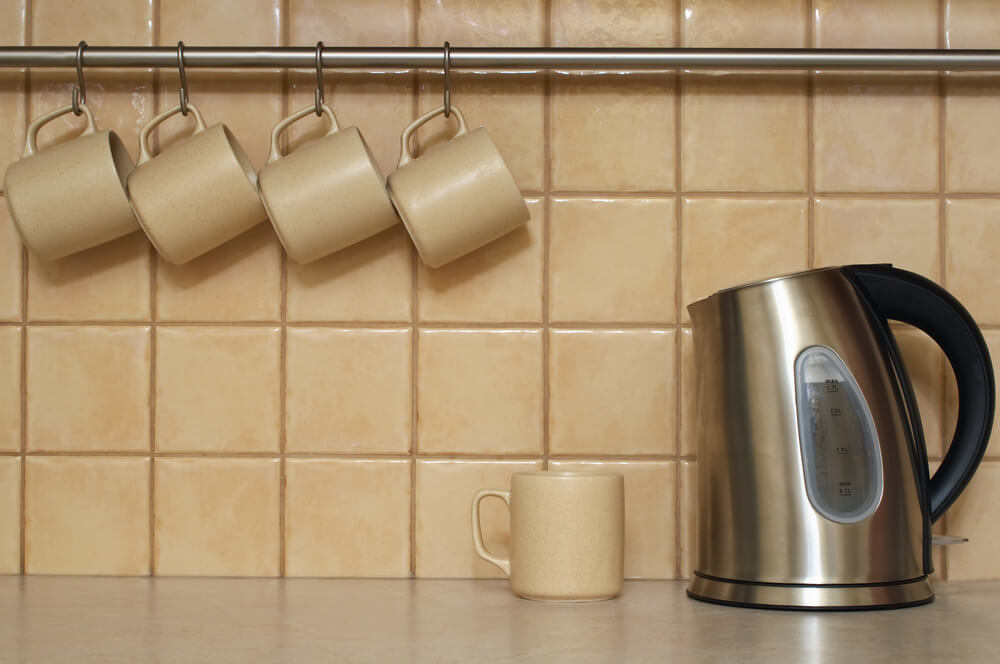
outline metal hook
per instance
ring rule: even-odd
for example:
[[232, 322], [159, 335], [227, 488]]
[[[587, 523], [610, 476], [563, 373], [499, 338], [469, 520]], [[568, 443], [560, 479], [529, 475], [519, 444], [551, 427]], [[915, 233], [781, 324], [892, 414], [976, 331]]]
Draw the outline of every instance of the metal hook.
[[444, 65], [444, 117], [450, 117], [451, 111], [450, 67], [450, 43], [445, 40], [443, 49]]
[[86, 41], [81, 40], [78, 44], [76, 58], [77, 85], [72, 91], [72, 108], [74, 115], [79, 116], [82, 114], [81, 105], [86, 103], [86, 95], [82, 61], [83, 57], [83, 51], [88, 45]]
[[316, 47], [316, 75], [317, 87], [315, 91], [315, 112], [317, 116], [322, 116], [322, 107], [325, 101], [324, 88], [322, 57], [322, 50], [324, 46], [323, 41], [318, 41]]
[[188, 95], [186, 74], [184, 65], [183, 54], [183, 50], [184, 46], [183, 41], [178, 41], [177, 48], [177, 58], [180, 81], [180, 88], [179, 92], [180, 108], [182, 115], [186, 116], [188, 113]]

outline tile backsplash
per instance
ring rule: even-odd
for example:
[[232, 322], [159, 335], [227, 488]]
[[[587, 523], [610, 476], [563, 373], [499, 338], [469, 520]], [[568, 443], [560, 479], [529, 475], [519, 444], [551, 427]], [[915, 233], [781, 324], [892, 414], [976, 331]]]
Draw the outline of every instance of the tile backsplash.
[[[996, 73], [644, 71], [454, 71], [451, 97], [472, 124], [487, 126], [515, 174], [532, 216], [527, 226], [441, 269], [423, 266], [401, 226], [306, 266], [289, 261], [267, 223], [185, 266], [160, 260], [140, 232], [56, 262], [41, 262], [22, 249], [4, 206], [0, 204], [0, 574], [496, 577], [500, 572], [474, 555], [468, 510], [476, 489], [506, 487], [511, 473], [536, 468], [611, 468], [627, 478], [627, 576], [676, 579], [691, 573], [697, 457], [693, 437], [693, 349], [686, 305], [722, 287], [812, 266], [889, 261], [940, 282], [969, 307], [1000, 357], [1000, 186], [999, 77]], [[1000, 48], [1000, 12], [987, 0], [674, 0], [585, 1], [383, 0], [125, 1], [11, 0], [0, 5], [0, 45], [134, 44], [139, 45], [327, 45], [588, 46]], [[396, 164], [402, 127], [440, 101], [440, 71], [327, 71], [326, 97], [343, 125], [359, 125], [385, 174]], [[310, 72], [189, 70], [190, 95], [210, 122], [226, 121], [260, 168], [276, 120], [313, 100]], [[1000, 578], [1000, 448], [994, 443], [974, 480], [938, 529], [972, 539], [937, 556], [939, 579]], [[176, 102], [177, 74], [166, 70], [88, 70], [88, 99], [100, 126], [117, 130], [135, 157], [138, 127]], [[67, 102], [75, 77], [70, 70], [0, 71], [0, 172], [19, 156], [29, 118]], [[899, 337], [920, 402], [933, 467], [951, 437], [955, 408], [951, 373], [927, 336], [901, 327]], [[487, 546], [505, 550], [508, 516], [497, 500], [482, 505]], [[448, 126], [437, 120], [418, 134], [422, 150], [448, 139]], [[71, 115], [43, 132], [42, 146], [78, 131]], [[306, 121], [288, 133], [289, 150], [318, 134]], [[184, 131], [179, 122], [157, 137], [162, 148]]]

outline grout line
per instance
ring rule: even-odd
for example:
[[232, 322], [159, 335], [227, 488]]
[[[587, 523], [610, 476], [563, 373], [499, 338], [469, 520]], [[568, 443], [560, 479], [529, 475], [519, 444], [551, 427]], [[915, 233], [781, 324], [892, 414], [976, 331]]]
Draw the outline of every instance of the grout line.
[[[543, 151], [544, 167], [543, 171], [542, 240], [543, 263], [542, 280], [542, 353], [541, 361], [542, 381], [542, 470], [548, 470], [551, 450], [550, 415], [551, 411], [551, 383], [550, 376], [551, 354], [551, 315], [550, 310], [551, 294], [550, 285], [551, 255], [552, 177], [551, 167], [552, 83], [551, 71], [545, 71], [543, 77]], [[552, 0], [546, 0], [544, 8], [544, 36], [545, 46], [552, 46]]]
[[[418, 325], [419, 285], [419, 257], [411, 241], [408, 246], [411, 263], [411, 309], [410, 316], [411, 334], [410, 435], [409, 461], [410, 465], [409, 536], [409, 576], [413, 579], [416, 575], [417, 542], [416, 529], [417, 469], [416, 460], [419, 410], [418, 405], [419, 331]], [[419, 69], [415, 68], [410, 72], [411, 98], [411, 119], [419, 116]], [[420, 4], [419, 0], [412, 0], [410, 6], [412, 22], [411, 33], [411, 43], [415, 45], [419, 44], [419, 32]]]
[[[682, 192], [683, 172], [682, 127], [683, 117], [682, 106], [684, 85], [682, 72], [678, 69], [673, 72], [675, 125], [674, 140], [674, 189], [678, 192], [674, 197], [674, 258], [675, 264], [674, 325], [674, 411], [675, 415], [674, 432], [674, 545], [675, 551], [674, 578], [681, 578], [683, 574], [682, 563], [682, 544], [681, 469], [680, 456], [682, 444], [682, 423], [683, 411], [681, 405], [683, 386], [682, 372], [683, 352], [681, 320], [684, 309], [682, 256], [683, 246], [683, 196]], [[681, 44], [682, 9], [680, 1], [676, 5], [674, 44]]]
[[[939, 203], [938, 236], [940, 285], [947, 289], [947, 265], [946, 192], [947, 181], [946, 136], [946, 72], [937, 72], [938, 111], [938, 175]], [[943, 446], [949, 442], [946, 424], [946, 393], [948, 372], [945, 368], [945, 360], [939, 352], [938, 362], [941, 369], [939, 403], [939, 434]], [[940, 0], [938, 6], [938, 49], [946, 48], [945, 0]], [[947, 581], [949, 569], [948, 547], [941, 547], [941, 568], [939, 575], [942, 581]], [[944, 532], [948, 533], [948, 516], [946, 511], [942, 516], [942, 527]], [[933, 553], [931, 562], [933, 566]]]
[[[806, 123], [807, 141], [806, 166], [808, 201], [807, 206], [807, 268], [815, 268], [815, 244], [816, 240], [815, 225], [816, 190], [815, 177], [815, 86], [816, 79], [814, 71], [806, 70]], [[814, 0], [808, 0], [806, 4], [807, 47], [814, 48], [816, 42], [815, 23], [812, 19], [814, 14], [815, 4]]]
[[[158, 334], [157, 336], [159, 259], [155, 250], [151, 244], [148, 250], [150, 265], [150, 282], [149, 286], [150, 308], [150, 375], [149, 389], [150, 419], [149, 427], [150, 449], [149, 480], [149, 501], [148, 505], [149, 519], [149, 566], [148, 573], [151, 577], [156, 574], [156, 447], [156, 393]], [[152, 27], [151, 42], [155, 45], [159, 43], [161, 27], [160, 23], [161, 0], [152, 0]], [[160, 94], [160, 68], [153, 68], [152, 100], [154, 115], [161, 104]], [[157, 149], [159, 145], [159, 131], [153, 136]]]
[[[287, 315], [288, 289], [288, 259], [286, 251], [280, 251], [280, 310], [279, 393], [279, 474], [278, 535], [279, 546], [278, 577], [285, 577], [287, 568], [286, 515], [287, 507], [287, 481], [286, 464], [287, 442]], [[288, 46], [290, 38], [290, 0], [281, 0], [280, 13], [281, 43]], [[282, 116], [286, 118], [290, 114], [291, 98], [291, 81], [289, 69], [281, 69], [282, 89]], [[286, 145], [289, 140], [287, 133], [284, 138]]]
[[[27, 557], [26, 537], [27, 519], [26, 515], [27, 501], [26, 497], [27, 481], [27, 388], [27, 351], [28, 287], [29, 255], [27, 248], [22, 246], [21, 251], [22, 262], [21, 267], [20, 317], [21, 321], [20, 344], [21, 355], [20, 360], [20, 417], [19, 438], [20, 454], [19, 521], [19, 573], [23, 575], [27, 573]], [[26, 68], [24, 74], [24, 98], [22, 102], [23, 117], [22, 126], [26, 135], [31, 108], [31, 68]], [[33, 0], [25, 0], [23, 38], [26, 46], [32, 46]]]

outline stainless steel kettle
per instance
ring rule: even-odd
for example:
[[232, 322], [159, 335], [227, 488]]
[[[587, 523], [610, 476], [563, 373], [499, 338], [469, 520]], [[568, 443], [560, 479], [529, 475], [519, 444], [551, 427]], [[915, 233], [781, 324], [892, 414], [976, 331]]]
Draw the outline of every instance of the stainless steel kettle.
[[[695, 352], [699, 501], [697, 563], [687, 594], [697, 599], [737, 605], [819, 609], [908, 606], [931, 601], [931, 527], [966, 486], [985, 452], [993, 420], [995, 392], [991, 361], [983, 337], [968, 312], [945, 290], [919, 275], [886, 265], [855, 265], [814, 270], [724, 290], [690, 305]], [[935, 475], [929, 478], [925, 443], [913, 390], [887, 320], [909, 323], [928, 334], [943, 350], [954, 371], [958, 389], [958, 420], [954, 437]]]

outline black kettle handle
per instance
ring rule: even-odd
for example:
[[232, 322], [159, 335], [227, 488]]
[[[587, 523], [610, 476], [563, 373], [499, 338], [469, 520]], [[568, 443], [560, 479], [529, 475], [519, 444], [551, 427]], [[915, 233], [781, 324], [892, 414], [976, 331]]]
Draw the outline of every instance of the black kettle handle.
[[842, 268], [867, 296], [878, 315], [915, 326], [930, 336], [943, 350], [954, 371], [958, 390], [958, 417], [954, 437], [938, 469], [929, 482], [930, 521], [936, 521], [955, 500], [969, 482], [986, 451], [994, 417], [995, 387], [990, 355], [980, 330], [969, 313], [953, 296], [933, 282], [917, 274], [887, 265], [856, 265]]

